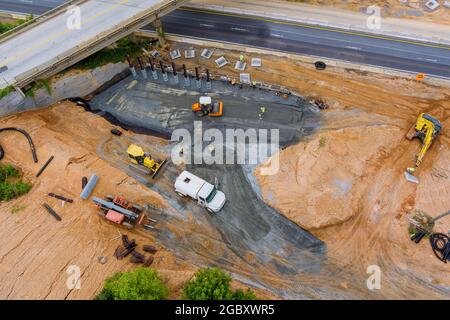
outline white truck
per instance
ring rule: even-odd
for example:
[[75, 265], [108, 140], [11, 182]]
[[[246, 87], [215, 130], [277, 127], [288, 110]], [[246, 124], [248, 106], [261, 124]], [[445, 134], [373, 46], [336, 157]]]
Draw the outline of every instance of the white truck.
[[187, 171], [183, 171], [180, 175], [175, 182], [175, 189], [176, 193], [182, 197], [188, 196], [192, 198], [198, 202], [198, 204], [204, 207], [211, 213], [216, 213], [222, 209], [226, 201], [225, 194], [221, 191], [220, 191], [213, 185]]

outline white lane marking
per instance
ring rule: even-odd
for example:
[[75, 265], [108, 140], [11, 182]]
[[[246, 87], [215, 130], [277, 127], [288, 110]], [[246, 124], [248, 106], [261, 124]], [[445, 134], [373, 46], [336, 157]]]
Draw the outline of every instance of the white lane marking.
[[213, 28], [216, 26], [209, 24], [205, 24], [201, 23], [200, 26], [204, 27], [208, 27]]
[[[347, 40], [341, 39], [331, 38], [324, 36], [302, 34], [301, 36], [306, 38], [319, 39], [334, 41], [338, 42], [354, 44], [358, 44], [362, 45], [366, 47], [378, 48], [382, 49], [386, 49], [394, 51], [403, 52], [410, 54], [411, 53], [411, 49], [403, 49], [385, 46], [377, 44], [367, 43], [362, 43], [358, 41], [352, 40]], [[438, 55], [434, 53], [419, 53], [423, 56], [426, 56], [435, 58], [443, 58], [448, 61], [448, 56], [444, 56]], [[298, 35], [298, 32], [277, 29], [273, 27], [272, 31], [277, 31], [281, 33], [291, 34]]]
[[247, 31], [247, 29], [241, 28], [233, 27], [230, 29], [237, 31]]
[[282, 35], [278, 34], [271, 33], [270, 35], [273, 37], [284, 38]]
[[346, 48], [356, 50], [360, 50], [362, 49], [357, 47], [351, 46], [345, 46]]

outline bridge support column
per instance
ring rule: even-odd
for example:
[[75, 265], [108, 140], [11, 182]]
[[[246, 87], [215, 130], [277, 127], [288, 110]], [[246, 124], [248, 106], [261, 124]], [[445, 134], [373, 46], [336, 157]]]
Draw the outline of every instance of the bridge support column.
[[206, 69], [206, 88], [207, 90], [211, 90], [212, 88], [212, 86], [210, 74], [208, 69]]
[[158, 35], [158, 43], [160, 47], [164, 47], [166, 44], [165, 35], [162, 22], [159, 17], [153, 22], [153, 24]]
[[184, 77], [185, 87], [189, 87], [190, 85], [190, 80], [189, 76], [187, 72], [186, 66], [187, 65], [183, 64], [183, 73]]

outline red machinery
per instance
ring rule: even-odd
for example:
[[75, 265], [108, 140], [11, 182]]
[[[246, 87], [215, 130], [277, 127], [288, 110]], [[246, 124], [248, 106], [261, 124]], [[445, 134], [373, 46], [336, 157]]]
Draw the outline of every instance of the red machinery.
[[98, 214], [107, 220], [126, 227], [126, 228], [131, 229], [137, 224], [141, 224], [144, 218], [143, 212], [143, 208], [141, 206], [132, 203], [121, 196], [114, 196], [108, 195], [103, 199], [94, 197], [93, 201], [101, 211]]

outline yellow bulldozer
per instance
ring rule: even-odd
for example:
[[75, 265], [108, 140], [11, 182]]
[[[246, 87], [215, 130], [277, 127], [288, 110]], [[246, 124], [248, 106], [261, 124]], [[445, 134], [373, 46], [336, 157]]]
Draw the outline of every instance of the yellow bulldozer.
[[146, 170], [145, 171], [146, 174], [150, 174], [153, 179], [162, 168], [166, 162], [166, 160], [161, 161], [154, 159], [151, 155], [147, 153], [139, 146], [132, 144], [127, 148], [127, 153], [131, 162], [130, 166], [134, 168], [140, 170], [143, 166]]
[[406, 137], [408, 140], [412, 140], [416, 138], [420, 139], [422, 143], [420, 150], [416, 156], [415, 159], [414, 167], [410, 167], [406, 169], [407, 176], [408, 180], [418, 183], [418, 180], [413, 175], [422, 162], [425, 155], [433, 142], [442, 130], [442, 126], [440, 121], [430, 115], [425, 113], [421, 113], [418, 118], [416, 122], [407, 134]]
[[207, 96], [201, 96], [198, 103], [194, 103], [192, 106], [192, 112], [199, 117], [209, 116], [210, 117], [221, 117], [223, 114], [223, 102], [221, 101], [217, 102], [213, 102], [211, 97]]

